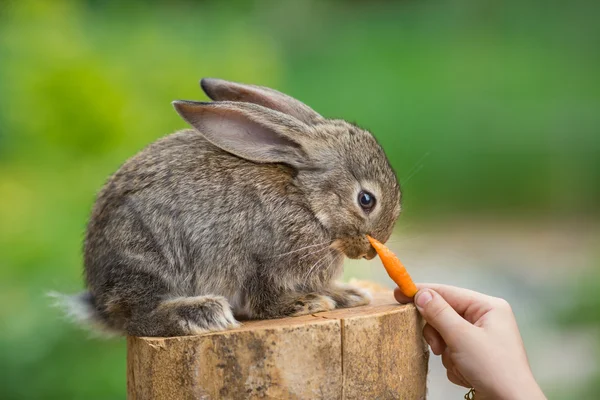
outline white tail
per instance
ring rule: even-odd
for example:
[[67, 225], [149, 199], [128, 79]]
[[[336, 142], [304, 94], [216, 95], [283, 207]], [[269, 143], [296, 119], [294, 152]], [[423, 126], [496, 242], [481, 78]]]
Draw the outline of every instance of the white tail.
[[107, 326], [105, 322], [101, 320], [100, 316], [94, 306], [91, 294], [86, 291], [73, 295], [68, 295], [56, 292], [49, 292], [48, 296], [54, 300], [53, 306], [61, 309], [66, 315], [68, 319], [75, 323], [88, 329], [94, 336], [101, 337], [113, 337], [123, 334]]

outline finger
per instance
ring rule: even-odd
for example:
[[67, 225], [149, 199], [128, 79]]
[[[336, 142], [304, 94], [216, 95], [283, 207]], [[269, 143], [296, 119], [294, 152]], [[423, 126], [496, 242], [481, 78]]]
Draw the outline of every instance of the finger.
[[446, 301], [441, 295], [431, 289], [422, 289], [415, 295], [415, 303], [419, 311], [428, 324], [437, 330], [446, 343], [450, 345], [462, 335], [468, 328], [472, 328], [472, 325], [463, 319]]
[[[435, 290], [442, 295], [451, 306], [460, 314], [462, 314], [471, 302], [479, 302], [492, 299], [492, 297], [467, 289], [446, 285], [430, 283], [417, 283], [416, 285], [419, 289], [430, 288]], [[399, 287], [394, 289], [394, 296], [398, 302], [404, 304], [412, 302], [414, 298], [409, 297], [403, 294]]]
[[455, 384], [467, 387], [471, 387], [470, 385], [458, 370], [455, 365], [450, 354], [449, 349], [443, 352], [441, 357], [443, 366], [446, 368], [447, 372], [448, 379]]
[[439, 333], [429, 324], [425, 324], [423, 331], [423, 335], [425, 339], [429, 345], [432, 351], [435, 355], [439, 355], [443, 353], [447, 347], [445, 342]]
[[442, 296], [459, 314], [463, 314], [471, 303], [491, 302], [492, 297], [471, 290], [448, 285], [424, 283], [420, 283], [416, 285], [420, 289], [429, 288], [434, 290]]
[[471, 386], [460, 377], [452, 371], [448, 369], [447, 374], [447, 378], [453, 383], [459, 386], [462, 386], [466, 388], [470, 388]]
[[413, 302], [413, 298], [408, 297], [401, 292], [400, 288], [397, 287], [394, 291], [394, 296], [397, 301], [402, 304], [412, 303]]
[[441, 295], [454, 310], [472, 324], [479, 320], [483, 315], [491, 310], [498, 302], [496, 298], [467, 289], [446, 285], [422, 283], [417, 285], [418, 289], [431, 288]]
[[448, 349], [441, 354], [441, 358], [443, 366], [449, 371], [451, 371], [454, 369], [454, 365], [453, 360], [452, 362]]

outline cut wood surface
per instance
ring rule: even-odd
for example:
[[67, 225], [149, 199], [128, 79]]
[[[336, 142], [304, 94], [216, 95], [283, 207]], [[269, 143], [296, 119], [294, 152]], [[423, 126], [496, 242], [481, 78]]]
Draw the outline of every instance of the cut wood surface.
[[196, 336], [167, 338], [129, 337], [127, 341], [128, 350], [127, 369], [128, 398], [132, 400], [163, 399], [424, 399], [426, 394], [426, 378], [429, 353], [421, 334], [423, 323], [413, 305], [398, 305], [390, 291], [375, 293], [371, 305], [348, 309], [342, 309], [300, 317], [246, 322], [240, 327], [232, 330]]

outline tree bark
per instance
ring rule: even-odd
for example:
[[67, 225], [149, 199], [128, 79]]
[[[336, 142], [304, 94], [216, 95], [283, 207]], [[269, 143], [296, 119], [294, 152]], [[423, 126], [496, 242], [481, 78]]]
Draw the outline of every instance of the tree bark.
[[413, 305], [398, 305], [390, 291], [376, 293], [370, 305], [292, 318], [245, 322], [242, 327], [233, 330], [196, 336], [165, 338], [128, 337], [127, 382], [129, 400], [167, 399], [424, 399], [426, 395], [426, 381], [429, 353], [421, 333], [423, 323]]

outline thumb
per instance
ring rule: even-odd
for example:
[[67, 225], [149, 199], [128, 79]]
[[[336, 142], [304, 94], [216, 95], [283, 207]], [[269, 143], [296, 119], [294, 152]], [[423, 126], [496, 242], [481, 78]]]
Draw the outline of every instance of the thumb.
[[446, 301], [440, 294], [431, 289], [426, 288], [419, 291], [415, 297], [415, 304], [418, 310], [429, 325], [436, 329], [444, 339], [447, 344], [451, 344], [452, 338], [464, 331], [465, 327], [470, 325], [467, 321], [462, 318]]

